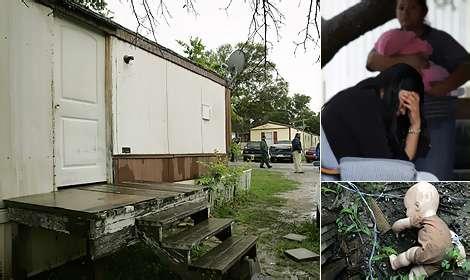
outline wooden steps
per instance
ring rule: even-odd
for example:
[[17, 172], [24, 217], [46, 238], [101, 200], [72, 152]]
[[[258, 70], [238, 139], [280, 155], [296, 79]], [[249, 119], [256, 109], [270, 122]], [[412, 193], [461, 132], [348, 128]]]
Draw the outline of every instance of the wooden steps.
[[347, 267], [347, 262], [345, 257], [341, 257], [337, 255], [338, 253], [335, 248], [339, 242], [338, 238], [338, 234], [336, 222], [336, 213], [322, 212], [321, 231], [321, 275], [322, 279], [336, 279], [341, 272]]
[[167, 238], [162, 242], [162, 247], [169, 249], [176, 249], [180, 250], [189, 251], [189, 250], [203, 241], [213, 236], [215, 236], [222, 240], [223, 240], [231, 236], [231, 226], [234, 220], [230, 219], [224, 219], [210, 218], [188, 229]]
[[[177, 271], [186, 271], [189, 275], [181, 275], [185, 279], [225, 279], [233, 274], [239, 278], [248, 279], [260, 270], [256, 255], [256, 236], [245, 236], [237, 238], [232, 236], [232, 219], [209, 218], [209, 212], [207, 200], [201, 201], [190, 201], [166, 210], [136, 218], [136, 225], [139, 232], [145, 237], [146, 243], [150, 240], [160, 248], [161, 257], [166, 258], [168, 263], [178, 267]], [[204, 255], [192, 260], [192, 249], [213, 236], [223, 241]], [[194, 225], [172, 235], [163, 234], [163, 229], [168, 229], [178, 222], [189, 217], [194, 221]]]
[[188, 202], [178, 206], [176, 206], [167, 210], [163, 211], [157, 213], [144, 216], [137, 219], [138, 225], [150, 226], [159, 227], [171, 224], [192, 215], [205, 209], [207, 209], [207, 201], [203, 201], [195, 202]]
[[245, 256], [249, 254], [251, 258], [256, 258], [256, 242], [257, 238], [253, 236], [244, 236], [236, 238], [232, 236], [227, 239], [191, 264], [190, 267], [214, 271], [221, 275], [226, 273], [232, 266], [238, 262]]

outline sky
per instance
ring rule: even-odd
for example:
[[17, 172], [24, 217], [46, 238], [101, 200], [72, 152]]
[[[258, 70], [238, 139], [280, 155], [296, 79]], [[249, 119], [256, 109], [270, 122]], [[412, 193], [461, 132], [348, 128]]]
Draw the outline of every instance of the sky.
[[[184, 56], [183, 49], [177, 44], [176, 40], [182, 40], [189, 43], [189, 37], [200, 37], [207, 48], [214, 49], [224, 44], [229, 43], [233, 45], [247, 40], [250, 21], [252, 16], [249, 1], [233, 0], [228, 10], [224, 10], [230, 0], [223, 1], [193, 0], [197, 14], [189, 13], [183, 6], [184, 0], [165, 0], [172, 18], [167, 17], [168, 23], [162, 18], [156, 32], [157, 42]], [[281, 27], [279, 42], [274, 34], [268, 36], [273, 44], [269, 53], [268, 59], [276, 64], [280, 75], [289, 82], [289, 94], [299, 93], [311, 96], [312, 100], [309, 106], [313, 111], [318, 112], [321, 106], [321, 74], [320, 63], [315, 63], [320, 53], [320, 49], [310, 45], [305, 52], [303, 48], [298, 48], [295, 54], [295, 41], [301, 41], [301, 36], [297, 34], [305, 27], [309, 1], [305, 0], [288, 1], [274, 0], [284, 16], [284, 23]], [[113, 13], [113, 20], [122, 25], [132, 30], [136, 29], [137, 23], [128, 0], [108, 0], [108, 7]], [[156, 6], [159, 1], [149, 0], [148, 2]]]

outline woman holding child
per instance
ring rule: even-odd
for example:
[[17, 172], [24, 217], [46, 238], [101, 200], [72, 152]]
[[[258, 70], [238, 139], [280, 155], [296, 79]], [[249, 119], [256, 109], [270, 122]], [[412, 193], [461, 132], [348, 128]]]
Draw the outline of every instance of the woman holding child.
[[372, 71], [383, 71], [388, 68], [399, 63], [405, 63], [419, 71], [423, 79], [425, 91], [423, 106], [424, 117], [427, 122], [430, 134], [431, 148], [426, 157], [416, 161], [417, 169], [430, 172], [437, 176], [441, 180], [451, 180], [454, 161], [455, 133], [455, 119], [454, 114], [455, 98], [449, 94], [470, 79], [470, 57], [466, 50], [451, 36], [445, 32], [429, 26], [425, 21], [428, 10], [426, 0], [398, 0], [396, 7], [396, 16], [402, 28], [388, 31], [381, 36], [368, 57], [367, 68]]

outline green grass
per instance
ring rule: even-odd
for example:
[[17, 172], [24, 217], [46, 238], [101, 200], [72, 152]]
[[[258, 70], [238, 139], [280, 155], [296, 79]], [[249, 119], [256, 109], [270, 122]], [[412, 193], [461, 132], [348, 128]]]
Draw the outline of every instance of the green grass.
[[268, 171], [262, 170], [254, 170], [252, 177], [252, 187], [250, 190], [250, 196], [255, 202], [273, 203], [277, 205], [282, 205], [285, 200], [274, 195], [278, 194], [296, 189], [298, 187], [298, 183], [294, 181], [286, 179], [281, 173], [277, 172]]
[[252, 182], [251, 187], [248, 193], [242, 193], [236, 197], [234, 201], [220, 206], [214, 209], [214, 216], [224, 218], [233, 218], [237, 221], [249, 227], [257, 228], [272, 224], [279, 219], [279, 213], [275, 208], [284, 205], [286, 200], [275, 195], [296, 189], [298, 185], [297, 182], [283, 178], [282, 173], [262, 170], [254, 170], [252, 174]]
[[[280, 211], [281, 207], [285, 205], [286, 199], [276, 195], [293, 190], [298, 187], [299, 183], [288, 179], [278, 172], [263, 170], [253, 170], [251, 188], [249, 192], [241, 194], [236, 197], [235, 201], [220, 206], [214, 209], [214, 217], [233, 218], [236, 222], [235, 230], [240, 230], [244, 233], [252, 234], [258, 236], [258, 248], [264, 248], [269, 250], [278, 257], [277, 265], [284, 266], [288, 266], [295, 269], [300, 269], [314, 275], [318, 275], [318, 267], [309, 263], [297, 263], [287, 258], [284, 254], [284, 250], [302, 247], [318, 253], [319, 251], [319, 232], [315, 225], [308, 221], [301, 221], [293, 222], [287, 213]], [[298, 242], [287, 240], [281, 237], [289, 233], [295, 233], [307, 236], [307, 239], [300, 243]]]

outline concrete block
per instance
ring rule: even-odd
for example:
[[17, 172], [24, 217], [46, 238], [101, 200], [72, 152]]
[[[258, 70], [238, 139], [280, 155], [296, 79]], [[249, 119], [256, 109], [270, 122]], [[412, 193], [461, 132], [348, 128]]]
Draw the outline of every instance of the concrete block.
[[319, 255], [304, 248], [298, 248], [296, 249], [286, 250], [285, 253], [287, 256], [298, 262], [305, 261], [312, 261], [318, 259], [319, 259]]

